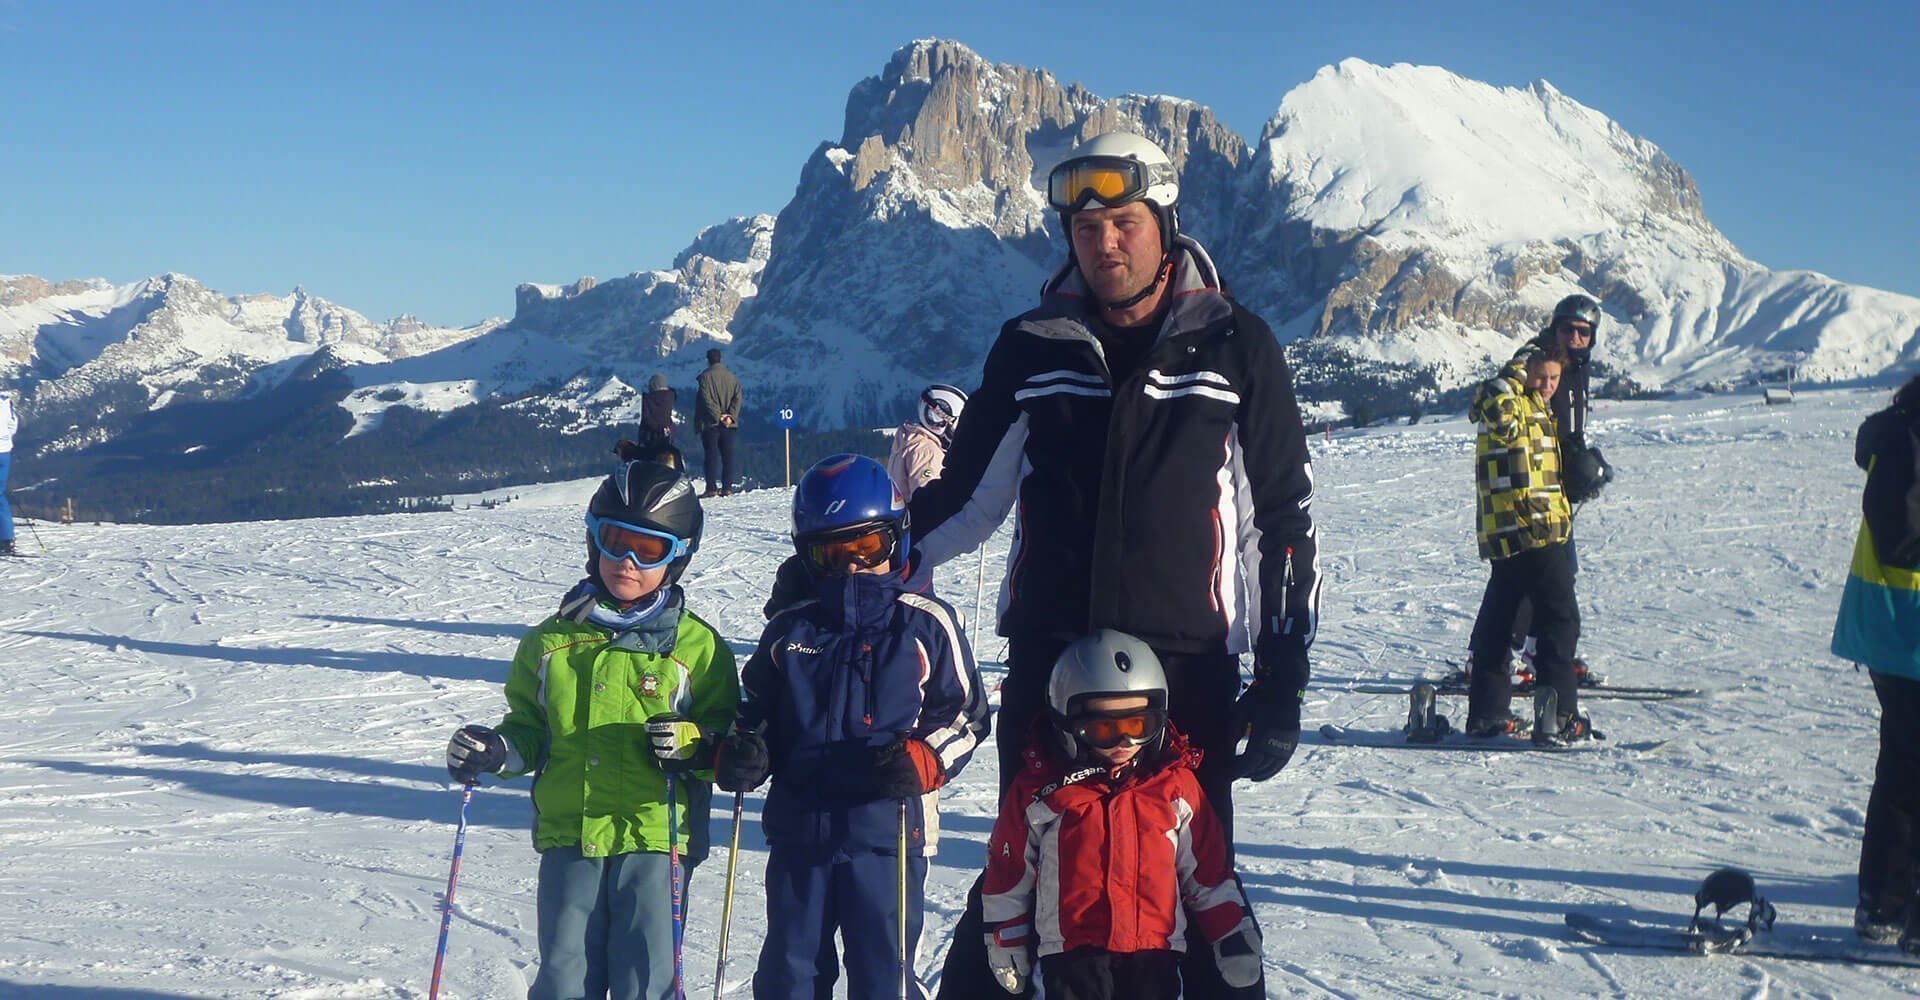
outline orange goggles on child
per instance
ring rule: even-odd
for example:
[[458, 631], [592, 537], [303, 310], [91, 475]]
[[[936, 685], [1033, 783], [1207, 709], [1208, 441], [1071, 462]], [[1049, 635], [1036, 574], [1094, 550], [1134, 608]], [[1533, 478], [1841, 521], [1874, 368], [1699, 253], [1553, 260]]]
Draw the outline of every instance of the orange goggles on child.
[[1081, 742], [1098, 749], [1108, 749], [1127, 743], [1135, 746], [1144, 745], [1157, 737], [1166, 726], [1166, 714], [1161, 710], [1146, 709], [1119, 713], [1086, 713], [1070, 719], [1070, 731]]
[[614, 561], [627, 560], [642, 570], [660, 567], [687, 553], [690, 546], [687, 540], [646, 527], [609, 519], [597, 518], [589, 514], [586, 522], [593, 541], [601, 554]]
[[799, 540], [799, 550], [806, 560], [816, 571], [833, 572], [848, 566], [870, 569], [892, 559], [898, 547], [899, 535], [892, 525], [880, 524], [858, 534], [817, 537]]

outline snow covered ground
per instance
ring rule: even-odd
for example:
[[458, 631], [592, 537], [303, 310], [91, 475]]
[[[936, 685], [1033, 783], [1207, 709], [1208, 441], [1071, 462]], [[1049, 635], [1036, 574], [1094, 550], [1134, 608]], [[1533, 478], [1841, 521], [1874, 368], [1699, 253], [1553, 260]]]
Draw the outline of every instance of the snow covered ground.
[[[37, 525], [43, 557], [0, 562], [0, 853], [0, 995], [117, 997], [425, 997], [460, 796], [444, 779], [442, 747], [457, 724], [498, 719], [505, 666], [519, 631], [548, 612], [582, 566], [581, 513], [591, 482], [518, 489], [511, 504], [431, 514], [183, 527]], [[1830, 391], [1769, 409], [1754, 395], [1600, 406], [1594, 428], [1620, 479], [1578, 518], [1585, 656], [1617, 683], [1703, 685], [1713, 697], [1657, 703], [1589, 701], [1597, 725], [1620, 742], [1675, 736], [1664, 751], [1486, 755], [1327, 747], [1315, 735], [1274, 782], [1239, 786], [1240, 863], [1267, 934], [1267, 979], [1275, 996], [1897, 996], [1920, 992], [1920, 971], [1746, 959], [1665, 957], [1571, 944], [1560, 926], [1568, 908], [1683, 922], [1699, 879], [1719, 864], [1748, 867], [1782, 913], [1776, 937], [1846, 933], [1875, 744], [1876, 708], [1868, 681], [1824, 652], [1859, 513], [1851, 433], [1887, 392]], [[1314, 439], [1327, 587], [1309, 721], [1393, 729], [1405, 718], [1402, 699], [1342, 691], [1357, 681], [1437, 672], [1462, 653], [1485, 576], [1473, 548], [1469, 427], [1457, 418]], [[446, 971], [448, 996], [504, 999], [521, 995], [535, 957], [530, 807], [523, 783], [476, 793]], [[710, 502], [710, 533], [689, 577], [692, 600], [744, 657], [760, 633], [760, 607], [785, 544], [786, 491], [771, 490]], [[924, 970], [932, 973], [982, 855], [994, 805], [994, 757], [982, 752], [947, 797], [946, 840], [932, 878]], [[728, 992], [742, 997], [762, 932], [764, 849], [750, 796]], [[687, 953], [691, 995], [710, 992], [725, 851], [693, 877]], [[971, 557], [942, 568], [942, 592], [971, 613], [977, 564]], [[983, 660], [999, 660], [1002, 642], [976, 631]], [[715, 811], [714, 842], [725, 843], [725, 813]]]

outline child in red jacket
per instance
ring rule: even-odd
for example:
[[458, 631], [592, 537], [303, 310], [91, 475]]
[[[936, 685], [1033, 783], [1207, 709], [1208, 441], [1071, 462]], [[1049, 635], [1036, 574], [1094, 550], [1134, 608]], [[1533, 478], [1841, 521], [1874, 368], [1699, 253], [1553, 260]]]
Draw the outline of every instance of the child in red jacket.
[[1213, 949], [1222, 980], [1237, 990], [1254, 986], [1261, 972], [1261, 939], [1232, 866], [1228, 842], [1193, 773], [1201, 755], [1166, 721], [1167, 685], [1158, 658], [1144, 642], [1123, 633], [1102, 629], [1070, 645], [1055, 664], [1048, 691], [1051, 719], [1036, 726], [1024, 755], [1026, 765], [1004, 799], [991, 839], [983, 895], [988, 953], [997, 980], [1010, 994], [1025, 995], [1036, 957], [1048, 1000], [1114, 1000], [1178, 996], [1189, 914]]

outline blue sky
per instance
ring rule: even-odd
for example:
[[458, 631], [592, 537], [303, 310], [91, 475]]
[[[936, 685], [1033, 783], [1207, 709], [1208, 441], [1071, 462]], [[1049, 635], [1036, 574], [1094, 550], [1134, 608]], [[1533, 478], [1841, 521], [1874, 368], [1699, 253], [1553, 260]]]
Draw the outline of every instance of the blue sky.
[[952, 37], [994, 61], [1044, 67], [1101, 95], [1165, 93], [1197, 100], [1253, 141], [1287, 90], [1341, 58], [1434, 64], [1502, 87], [1542, 79], [1659, 145], [1696, 178], [1710, 219], [1752, 258], [1773, 268], [1811, 268], [1844, 280], [1920, 296], [1920, 52], [1920, 3], [1748, 4], [1733, 14], [1707, 3], [1529, 4], [895, 4], [846, 13], [811, 12], [806, 5], [687, 5], [371, 4], [0, 2], [0, 273], [127, 280], [178, 270], [226, 293], [288, 292], [295, 284], [380, 320], [406, 311], [449, 326], [512, 313], [514, 286], [666, 267], [701, 227], [737, 215], [780, 210], [816, 144], [839, 137], [848, 90], [915, 37]]

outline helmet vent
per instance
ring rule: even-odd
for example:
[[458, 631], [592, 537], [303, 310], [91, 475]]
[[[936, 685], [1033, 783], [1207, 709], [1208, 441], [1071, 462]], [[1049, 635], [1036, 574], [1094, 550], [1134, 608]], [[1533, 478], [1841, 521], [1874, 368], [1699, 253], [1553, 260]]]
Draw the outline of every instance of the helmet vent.
[[1132, 668], [1132, 661], [1128, 654], [1124, 651], [1118, 651], [1115, 655], [1115, 659], [1116, 667], [1123, 672], [1130, 672]]

